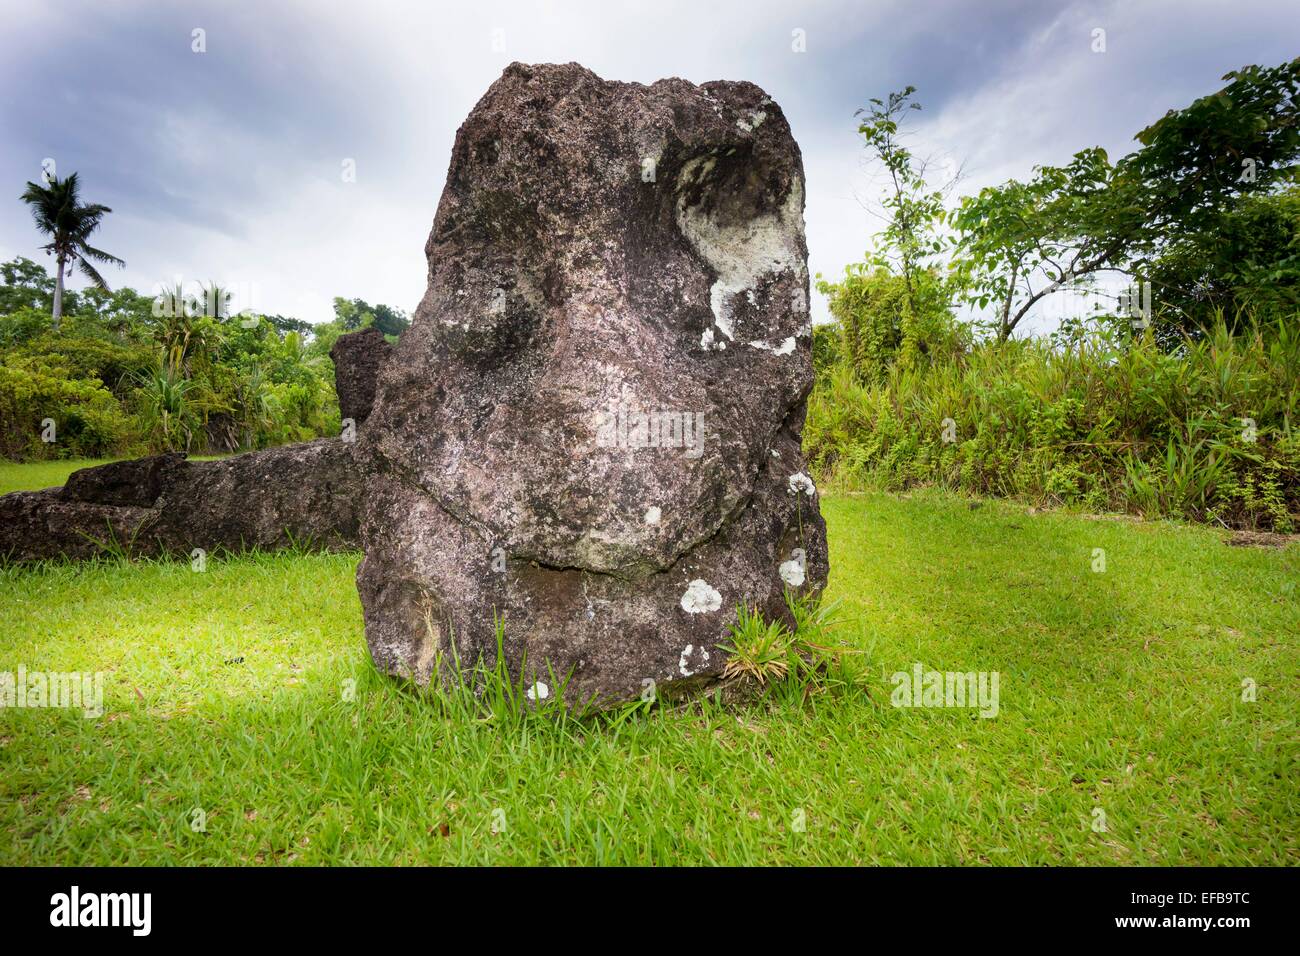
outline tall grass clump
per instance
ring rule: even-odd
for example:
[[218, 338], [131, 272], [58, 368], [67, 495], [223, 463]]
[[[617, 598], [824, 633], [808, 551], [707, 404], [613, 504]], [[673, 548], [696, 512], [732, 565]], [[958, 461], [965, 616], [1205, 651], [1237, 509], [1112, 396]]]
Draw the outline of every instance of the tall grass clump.
[[1094, 510], [1118, 510], [1149, 516], [1172, 516], [1242, 528], [1294, 532], [1300, 519], [1300, 442], [1295, 429], [1300, 398], [1300, 326], [1296, 323], [1225, 323], [1220, 315], [1213, 325], [1171, 350], [1161, 348], [1150, 334], [1129, 338], [1099, 329], [1069, 340], [1028, 339], [985, 343], [925, 365], [893, 365], [868, 377], [841, 357], [843, 349], [825, 348], [810, 401], [803, 445], [822, 484], [842, 490], [870, 488], [900, 490], [929, 484], [971, 494], [1016, 497], [1042, 504], [1074, 504]]

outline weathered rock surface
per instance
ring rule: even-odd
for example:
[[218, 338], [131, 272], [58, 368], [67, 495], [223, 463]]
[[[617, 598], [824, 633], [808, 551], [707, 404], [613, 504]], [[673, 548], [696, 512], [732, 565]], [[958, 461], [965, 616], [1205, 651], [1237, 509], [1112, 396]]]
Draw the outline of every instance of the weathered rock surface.
[[357, 547], [363, 482], [353, 457], [354, 446], [335, 439], [324, 439], [211, 461], [190, 463], [179, 453], [113, 463], [73, 472], [64, 487], [0, 496], [0, 556], [19, 562], [64, 556], [83, 560], [117, 546], [139, 555], [191, 553], [193, 549], [238, 551], [253, 548], [272, 550], [296, 544], [324, 549]]
[[358, 427], [368, 418], [372, 407], [379, 373], [391, 357], [392, 347], [379, 330], [374, 327], [340, 336], [329, 352], [335, 367], [335, 384], [342, 420], [352, 419]]
[[66, 501], [121, 506], [152, 507], [163, 494], [174, 482], [185, 465], [186, 456], [177, 452], [132, 460], [121, 461], [79, 470], [71, 474], [60, 492], [60, 498]]
[[812, 383], [801, 156], [780, 109], [752, 83], [664, 80], [649, 86], [604, 81], [579, 65], [512, 66], [489, 90], [457, 133], [446, 186], [426, 249], [430, 282], [412, 324], [384, 369], [359, 452], [368, 476], [358, 583], [371, 653], [379, 669], [428, 683], [440, 658], [495, 659], [494, 615], [503, 617], [507, 661], [543, 698], [567, 680], [566, 701], [599, 703], [696, 686], [719, 676], [735, 607], [742, 602], [783, 617], [783, 591], [823, 588], [828, 573], [824, 523], [799, 449], [806, 399]]
[[137, 506], [93, 504], [62, 499], [60, 487], [45, 490], [13, 492], [0, 497], [0, 559], [16, 562], [28, 562], [65, 556], [74, 560], [85, 560], [108, 551], [113, 542], [127, 542], [151, 515], [151, 509]]

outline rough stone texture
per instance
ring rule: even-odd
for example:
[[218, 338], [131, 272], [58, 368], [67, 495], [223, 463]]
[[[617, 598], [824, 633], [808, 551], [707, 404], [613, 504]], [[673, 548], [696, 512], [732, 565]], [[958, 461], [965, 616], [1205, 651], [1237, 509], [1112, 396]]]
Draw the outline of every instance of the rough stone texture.
[[94, 504], [63, 499], [60, 487], [45, 490], [13, 492], [0, 497], [0, 560], [22, 562], [65, 557], [75, 560], [86, 560], [104, 552], [113, 541], [127, 542], [150, 517], [152, 510], [146, 507]]
[[335, 380], [341, 418], [345, 420], [351, 418], [359, 427], [371, 413], [379, 373], [391, 357], [392, 347], [379, 330], [374, 327], [340, 336], [329, 352], [335, 367]]
[[64, 556], [84, 560], [115, 546], [136, 555], [189, 554], [193, 549], [238, 551], [250, 548], [279, 549], [294, 543], [319, 548], [357, 547], [362, 480], [353, 457], [355, 447], [336, 439], [324, 439], [212, 461], [191, 463], [178, 453], [113, 463], [74, 472], [64, 487], [0, 496], [0, 557], [19, 562]]
[[134, 460], [122, 461], [79, 470], [71, 474], [59, 494], [62, 500], [121, 506], [151, 507], [184, 468], [185, 454], [172, 453]]
[[379, 669], [428, 683], [438, 658], [495, 659], [494, 613], [503, 616], [507, 662], [543, 698], [567, 677], [566, 702], [603, 704], [636, 696], [654, 681], [659, 692], [689, 689], [719, 676], [735, 607], [742, 602], [784, 616], [783, 587], [820, 590], [828, 573], [824, 525], [799, 447], [812, 380], [801, 157], [783, 114], [761, 89], [744, 82], [626, 84], [604, 81], [580, 66], [513, 66], [489, 89], [457, 134], [447, 182], [427, 247], [428, 290], [380, 379], [373, 412], [358, 445], [368, 477], [358, 581], [371, 653]]

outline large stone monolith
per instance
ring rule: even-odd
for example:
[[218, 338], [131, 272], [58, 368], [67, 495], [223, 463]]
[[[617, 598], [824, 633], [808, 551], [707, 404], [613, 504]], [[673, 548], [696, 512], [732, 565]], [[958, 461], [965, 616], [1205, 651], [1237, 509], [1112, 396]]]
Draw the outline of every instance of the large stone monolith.
[[180, 453], [105, 464], [74, 472], [63, 487], [0, 495], [0, 559], [19, 563], [60, 557], [80, 561], [113, 551], [139, 556], [166, 554], [188, 556], [195, 552], [274, 550], [290, 547], [343, 550], [357, 547], [360, 505], [365, 491], [362, 473], [356, 468], [352, 445], [338, 439], [322, 439], [208, 461], [189, 461]]
[[799, 445], [812, 378], [801, 157], [781, 110], [752, 83], [664, 80], [649, 86], [604, 81], [579, 65], [513, 66], [491, 87], [457, 133], [446, 186], [426, 248], [430, 281], [412, 323], [384, 368], [358, 451], [366, 476], [359, 585], [370, 651], [380, 669], [425, 683], [457, 656], [463, 665], [496, 659], [495, 619], [502, 619], [507, 662], [537, 697], [552, 696], [567, 679], [566, 700], [581, 705], [691, 689], [720, 676], [729, 626], [742, 602], [781, 617], [784, 590], [818, 590], [828, 576], [825, 529]]

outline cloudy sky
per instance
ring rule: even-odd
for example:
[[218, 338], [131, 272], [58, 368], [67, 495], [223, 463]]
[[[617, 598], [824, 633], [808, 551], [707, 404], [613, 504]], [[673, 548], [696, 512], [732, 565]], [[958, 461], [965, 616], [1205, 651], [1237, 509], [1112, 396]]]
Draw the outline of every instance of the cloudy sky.
[[[1029, 173], [1035, 163], [1060, 163], [1084, 145], [1102, 145], [1115, 157], [1131, 148], [1132, 134], [1168, 110], [1216, 88], [1222, 73], [1249, 63], [1278, 64], [1300, 53], [1300, 17], [1290, 0], [1143, 0], [1054, 3], [1049, 0], [748, 2], [398, 2], [389, 0], [292, 2], [93, 2], [2, 0], [4, 29], [0, 34], [1, 182], [0, 259], [23, 255], [44, 261], [28, 212], [16, 197], [50, 157], [60, 176], [79, 171], [85, 197], [113, 207], [96, 243], [129, 263], [107, 278], [148, 292], [163, 281], [216, 280], [252, 298], [253, 308], [318, 321], [329, 319], [336, 294], [413, 309], [424, 289], [423, 247], [442, 188], [455, 129], [508, 62], [580, 62], [606, 78], [626, 81], [744, 79], [760, 84], [783, 107], [803, 151], [808, 181], [806, 214], [812, 271], [832, 276], [861, 256], [878, 224], [871, 214], [875, 180], [865, 160], [853, 113], [870, 98], [913, 84], [925, 109], [913, 116], [916, 150], [963, 167], [962, 192]], [[355, 182], [344, 181], [344, 162], [355, 163]], [[1105, 30], [1105, 51], [1096, 52], [1095, 30]], [[199, 29], [207, 52], [194, 52]]]

